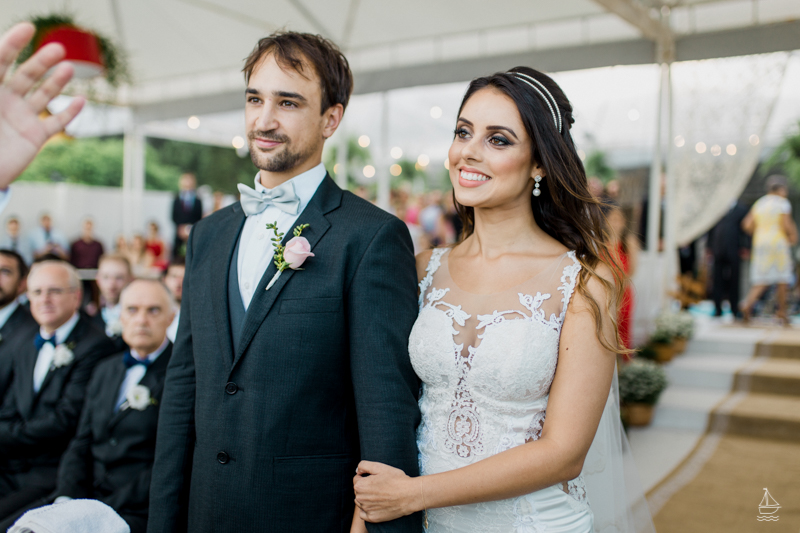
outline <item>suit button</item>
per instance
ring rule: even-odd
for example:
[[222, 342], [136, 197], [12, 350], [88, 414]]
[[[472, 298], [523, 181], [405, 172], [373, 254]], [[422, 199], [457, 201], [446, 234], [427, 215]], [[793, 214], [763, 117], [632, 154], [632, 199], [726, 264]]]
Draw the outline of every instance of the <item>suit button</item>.
[[117, 446], [118, 442], [117, 439], [113, 438], [109, 439], [109, 444], [112, 446]]
[[230, 395], [236, 394], [239, 389], [238, 388], [237, 384], [233, 382], [228, 382], [225, 387], [225, 391]]
[[222, 451], [217, 454], [217, 459], [220, 464], [227, 464], [230, 460], [229, 456], [226, 452]]

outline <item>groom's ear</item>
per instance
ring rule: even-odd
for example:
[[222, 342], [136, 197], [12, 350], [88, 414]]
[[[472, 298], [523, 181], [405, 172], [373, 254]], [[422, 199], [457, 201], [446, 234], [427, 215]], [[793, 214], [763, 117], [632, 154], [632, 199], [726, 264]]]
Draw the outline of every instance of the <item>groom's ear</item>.
[[323, 138], [327, 139], [331, 137], [339, 126], [343, 117], [344, 112], [344, 108], [342, 104], [335, 104], [323, 112]]

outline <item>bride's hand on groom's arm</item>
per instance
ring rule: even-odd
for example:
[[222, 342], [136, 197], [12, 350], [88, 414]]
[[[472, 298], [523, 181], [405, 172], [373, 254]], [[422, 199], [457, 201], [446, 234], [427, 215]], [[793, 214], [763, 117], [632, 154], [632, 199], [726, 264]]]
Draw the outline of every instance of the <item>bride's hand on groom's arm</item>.
[[357, 474], [354, 478], [355, 499], [359, 517], [365, 521], [375, 523], [388, 521], [411, 514], [423, 509], [422, 495], [420, 484], [421, 478], [413, 478], [406, 475], [402, 470], [377, 462], [362, 461], [358, 466]]

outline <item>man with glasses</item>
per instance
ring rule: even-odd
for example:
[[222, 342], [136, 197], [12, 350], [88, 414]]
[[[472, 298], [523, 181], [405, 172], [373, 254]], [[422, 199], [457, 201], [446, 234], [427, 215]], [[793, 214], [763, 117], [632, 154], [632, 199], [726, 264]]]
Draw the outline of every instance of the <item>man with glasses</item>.
[[16, 252], [6, 249], [0, 249], [0, 405], [10, 383], [12, 375], [12, 357], [15, 352], [14, 344], [16, 340], [22, 337], [29, 338], [38, 326], [27, 309], [19, 303], [18, 298], [25, 290], [26, 285], [27, 267], [22, 257]]
[[31, 314], [39, 327], [17, 343], [13, 358], [13, 378], [0, 410], [0, 520], [26, 505], [49, 494], [55, 489], [60, 458], [76, 431], [88, 381], [97, 362], [113, 352], [113, 344], [104, 333], [78, 312], [82, 296], [80, 280], [74, 267], [62, 261], [43, 261], [33, 266], [27, 280]]

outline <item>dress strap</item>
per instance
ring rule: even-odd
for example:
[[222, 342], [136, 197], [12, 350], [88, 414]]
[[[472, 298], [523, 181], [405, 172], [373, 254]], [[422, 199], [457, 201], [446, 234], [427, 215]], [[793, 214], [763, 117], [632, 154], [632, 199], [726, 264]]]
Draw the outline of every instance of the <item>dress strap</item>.
[[432, 253], [428, 264], [426, 268], [426, 276], [420, 281], [419, 286], [420, 293], [418, 302], [419, 306], [419, 310], [421, 310], [424, 304], [424, 297], [427, 290], [432, 284], [434, 273], [437, 271], [441, 264], [441, 258], [445, 252], [449, 250], [448, 248], [435, 248]]
[[574, 251], [570, 251], [566, 254], [573, 262], [564, 267], [561, 278], [561, 284], [558, 290], [562, 292], [563, 296], [562, 301], [562, 310], [558, 321], [563, 324], [563, 322], [569, 303], [570, 299], [574, 291], [578, 276], [581, 269], [581, 264], [577, 259]]

